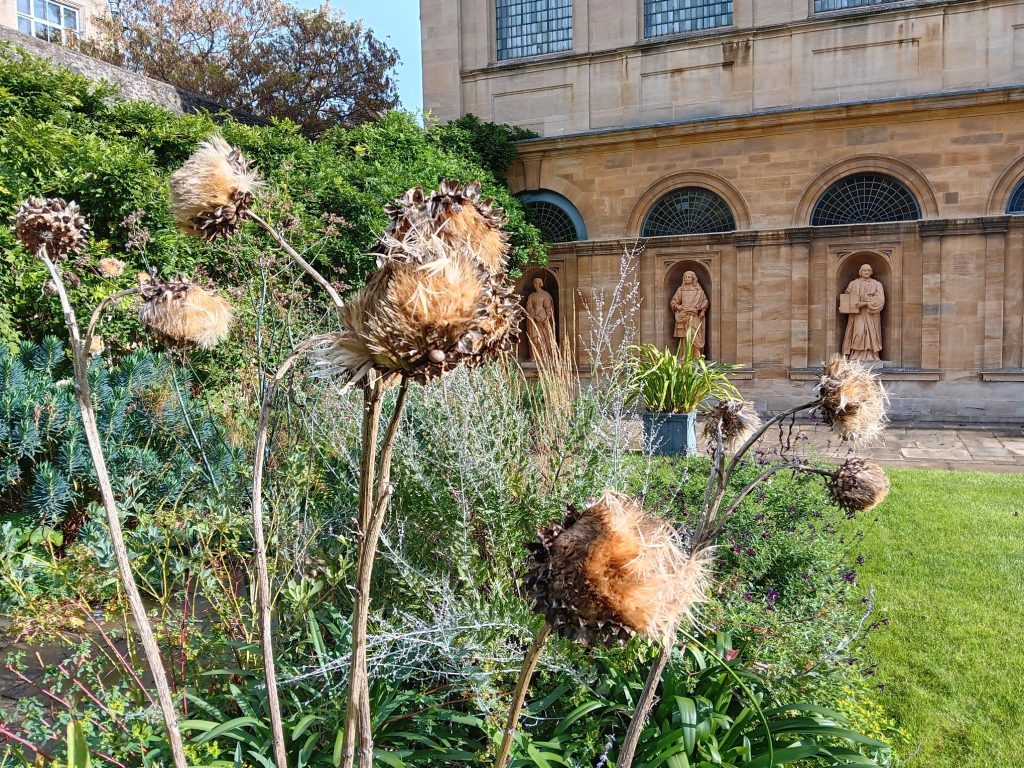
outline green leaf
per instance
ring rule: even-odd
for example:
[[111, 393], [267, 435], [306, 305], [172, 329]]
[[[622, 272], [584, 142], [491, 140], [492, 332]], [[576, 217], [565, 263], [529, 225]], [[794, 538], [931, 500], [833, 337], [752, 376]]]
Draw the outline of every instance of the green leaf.
[[91, 768], [91, 761], [83, 729], [77, 719], [72, 718], [69, 722], [67, 728], [67, 762], [68, 768]]

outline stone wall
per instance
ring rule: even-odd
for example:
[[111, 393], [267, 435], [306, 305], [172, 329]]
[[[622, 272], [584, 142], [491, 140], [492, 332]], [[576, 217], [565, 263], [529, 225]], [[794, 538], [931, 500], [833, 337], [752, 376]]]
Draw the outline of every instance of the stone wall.
[[0, 42], [12, 43], [31, 54], [51, 60], [56, 65], [65, 67], [96, 81], [104, 80], [117, 86], [124, 99], [146, 101], [157, 104], [178, 114], [205, 111], [213, 113], [229, 112], [235, 119], [249, 124], [263, 122], [254, 116], [225, 108], [221, 105], [184, 89], [135, 73], [66, 48], [43, 41], [0, 26]]
[[[665, 194], [682, 186], [698, 186], [721, 195], [735, 215], [737, 232], [646, 238], [638, 274], [642, 297], [638, 326], [641, 341], [674, 346], [668, 300], [687, 268], [697, 272], [711, 303], [707, 325], [710, 358], [743, 366], [742, 388], [773, 411], [804, 396], [819, 364], [840, 349], [846, 317], [838, 313], [838, 297], [861, 263], [871, 263], [888, 296], [883, 319], [883, 375], [892, 390], [894, 418], [934, 421], [1003, 422], [1024, 419], [1024, 217], [1004, 214], [1012, 191], [1024, 178], [1024, 88], [998, 93], [910, 99], [848, 109], [797, 110], [788, 113], [525, 141], [509, 178], [513, 191], [544, 189], [563, 195], [579, 210], [591, 240], [553, 246], [549, 270], [557, 284], [561, 318], [573, 318], [580, 337], [589, 332], [585, 306], [616, 282], [622, 250], [635, 244], [647, 212]], [[833, 181], [858, 171], [879, 172], [902, 181], [918, 200], [923, 220], [836, 226], [810, 226], [813, 205]], [[581, 348], [576, 356], [583, 367], [589, 364]]]
[[944, 92], [1006, 87], [1024, 81], [1024, 2], [1013, 0], [990, 2], [953, 0], [886, 3], [839, 12], [813, 13], [811, 0], [735, 0], [733, 26], [664, 38], [643, 39], [642, 0], [574, 0], [573, 51], [503, 62], [496, 61], [495, 3], [460, 0], [421, 0], [425, 107], [446, 120], [470, 111], [487, 120], [517, 124], [549, 136], [788, 108], [871, 101]]

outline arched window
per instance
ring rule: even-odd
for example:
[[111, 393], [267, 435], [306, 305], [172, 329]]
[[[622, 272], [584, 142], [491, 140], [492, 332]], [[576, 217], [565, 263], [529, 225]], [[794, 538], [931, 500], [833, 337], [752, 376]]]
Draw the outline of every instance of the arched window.
[[820, 226], [916, 220], [921, 218], [920, 206], [910, 189], [902, 182], [895, 178], [881, 173], [863, 172], [850, 175], [834, 183], [824, 192], [815, 205], [811, 217], [811, 226]]
[[523, 205], [527, 220], [541, 231], [544, 241], [548, 243], [557, 243], [587, 240], [586, 228], [582, 218], [573, 204], [564, 196], [545, 190], [520, 194], [519, 198]]
[[1024, 179], [1022, 179], [1014, 189], [1010, 197], [1006, 212], [1012, 215], [1024, 215]]
[[736, 227], [735, 218], [727, 202], [716, 193], [701, 187], [684, 187], [671, 191], [656, 202], [645, 217], [641, 230], [641, 236], [649, 237], [734, 231]]

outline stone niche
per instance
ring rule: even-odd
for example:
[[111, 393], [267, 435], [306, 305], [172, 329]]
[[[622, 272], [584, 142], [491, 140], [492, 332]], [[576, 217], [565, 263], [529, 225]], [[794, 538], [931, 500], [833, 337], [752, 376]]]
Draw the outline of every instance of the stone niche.
[[[560, 309], [560, 295], [558, 279], [552, 270], [544, 267], [533, 267], [526, 270], [516, 285], [516, 292], [520, 297], [520, 303], [524, 307], [529, 296], [533, 291], [533, 280], [539, 278], [544, 281], [543, 288], [551, 294], [554, 306], [555, 324], [555, 341], [561, 344], [562, 340]], [[527, 337], [526, 328], [527, 320], [524, 316], [520, 326], [520, 335], [516, 353], [520, 362], [532, 361], [529, 354], [529, 342]]]
[[670, 301], [681, 284], [685, 272], [692, 271], [696, 274], [698, 283], [708, 298], [709, 303], [704, 322], [705, 339], [704, 354], [706, 359], [714, 359], [717, 350], [713, 349], [713, 319], [717, 308], [714, 303], [711, 274], [707, 266], [699, 261], [693, 260], [684, 260], [673, 263], [666, 273], [664, 280], [664, 289], [660, 300], [662, 305], [659, 311], [664, 312], [664, 327], [662, 344], [675, 352], [681, 341], [674, 337], [675, 316], [670, 307]]
[[872, 277], [883, 285], [885, 296], [885, 304], [881, 313], [882, 339], [883, 348], [879, 355], [882, 361], [899, 365], [901, 361], [899, 344], [901, 318], [898, 308], [897, 282], [894, 277], [893, 267], [884, 252], [869, 250], [858, 250], [842, 257], [837, 268], [834, 289], [833, 309], [835, 320], [834, 348], [837, 352], [841, 352], [848, 319], [847, 315], [839, 313], [839, 297], [853, 280], [857, 279], [860, 267], [865, 264], [869, 265], [873, 271]]

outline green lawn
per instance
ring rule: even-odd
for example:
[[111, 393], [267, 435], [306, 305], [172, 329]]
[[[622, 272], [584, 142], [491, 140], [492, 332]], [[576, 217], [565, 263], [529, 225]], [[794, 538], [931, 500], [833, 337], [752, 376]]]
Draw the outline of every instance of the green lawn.
[[861, 519], [865, 532], [863, 551], [868, 558], [860, 573], [859, 583], [875, 586], [877, 615], [892, 620], [870, 636], [868, 646], [879, 665], [878, 680], [884, 687], [881, 700], [912, 739], [907, 766], [918, 768], [1021, 768], [1024, 764], [1024, 475], [906, 470], [891, 470], [892, 491], [877, 515]]

